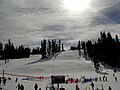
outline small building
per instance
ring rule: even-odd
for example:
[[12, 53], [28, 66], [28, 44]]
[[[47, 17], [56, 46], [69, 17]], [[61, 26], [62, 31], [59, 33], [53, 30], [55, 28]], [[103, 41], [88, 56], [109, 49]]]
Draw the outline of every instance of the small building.
[[52, 75], [51, 78], [51, 84], [60, 84], [65, 83], [65, 76], [63, 75], [54, 75], [56, 76]]

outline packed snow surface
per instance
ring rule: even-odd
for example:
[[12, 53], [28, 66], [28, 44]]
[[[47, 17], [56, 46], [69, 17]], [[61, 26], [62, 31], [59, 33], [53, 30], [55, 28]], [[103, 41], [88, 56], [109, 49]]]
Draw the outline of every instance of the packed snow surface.
[[[87, 60], [86, 61], [82, 54], [81, 58], [80, 56], [79, 58], [78, 53], [77, 51], [64, 51], [66, 52], [61, 52], [57, 57], [53, 57], [51, 60], [43, 60], [39, 59], [42, 57], [39, 55], [31, 56], [30, 58], [22, 59], [14, 59], [10, 60], [10, 62], [5, 64], [4, 61], [0, 61], [0, 73], [2, 73], [4, 69], [5, 71], [5, 73], [14, 74], [12, 75], [4, 75], [8, 78], [9, 77], [12, 79], [7, 81], [6, 85], [1, 84], [0, 87], [4, 88], [2, 89], [5, 90], [17, 90], [16, 86], [17, 86], [18, 83], [23, 84], [25, 88], [25, 90], [33, 90], [34, 88], [35, 83], [38, 83], [39, 87], [43, 90], [46, 90], [46, 86], [48, 86], [50, 82], [50, 77], [53, 75], [65, 75], [66, 77], [75, 78], [81, 79], [81, 76], [85, 76], [87, 78], [103, 77], [105, 75], [96, 73], [94, 69], [93, 64], [91, 61]], [[112, 90], [119, 90], [120, 84], [120, 74], [119, 72], [115, 73], [115, 75], [118, 79], [118, 81], [116, 82], [113, 76], [113, 72], [114, 73], [112, 69], [104, 68], [102, 68], [104, 72], [106, 72], [109, 74], [105, 76], [107, 76], [108, 80], [107, 82], [101, 81], [94, 82], [95, 86], [95, 88], [97, 88], [101, 89], [101, 84], [103, 84], [104, 89], [107, 90], [109, 85], [114, 89]], [[60, 87], [64, 87], [67, 90], [75, 90], [75, 87], [76, 83], [70, 83], [66, 84], [60, 84]], [[92, 90], [90, 84], [90, 82], [84, 83], [79, 82], [78, 84], [80, 88], [80, 90], [87, 90], [85, 89], [86, 87], [89, 88], [90, 86], [90, 90]], [[40, 79], [22, 80], [28, 77], [26, 76], [37, 77], [42, 76], [47, 77], [47, 78], [40, 80]], [[15, 79], [18, 78], [18, 82], [15, 82]], [[2, 77], [2, 74], [0, 74], [0, 77]]]

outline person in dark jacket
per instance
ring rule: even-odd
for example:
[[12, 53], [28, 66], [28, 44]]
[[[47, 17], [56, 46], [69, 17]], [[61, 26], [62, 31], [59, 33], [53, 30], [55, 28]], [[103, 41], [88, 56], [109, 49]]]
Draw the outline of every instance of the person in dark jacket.
[[36, 82], [34, 88], [36, 90], [38, 89], [38, 86]]
[[77, 83], [75, 89], [75, 90], [79, 90], [79, 87]]
[[24, 86], [25, 85], [21, 84], [21, 90], [24, 90]]
[[22, 89], [21, 88], [20, 84], [19, 82], [16, 88], [18, 88], [18, 90]]
[[95, 83], [91, 82], [92, 90], [94, 90], [94, 84]]
[[117, 82], [117, 77], [115, 77], [115, 81]]
[[38, 89], [41, 90], [41, 88]]
[[108, 90], [112, 90], [112, 89], [109, 85]]
[[1, 77], [0, 76], [0, 86], [2, 81]]
[[18, 78], [17, 79], [16, 77], [15, 82], [18, 82]]
[[3, 80], [3, 84], [6, 85], [6, 82], [7, 80], [4, 76]]

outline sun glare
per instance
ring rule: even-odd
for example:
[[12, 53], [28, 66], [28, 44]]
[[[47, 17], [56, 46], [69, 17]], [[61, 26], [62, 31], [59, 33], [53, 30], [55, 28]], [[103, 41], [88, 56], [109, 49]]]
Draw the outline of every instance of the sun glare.
[[89, 8], [90, 0], [64, 0], [63, 5], [64, 3], [64, 7], [68, 10], [73, 12], [77, 12], [82, 11], [88, 8]]

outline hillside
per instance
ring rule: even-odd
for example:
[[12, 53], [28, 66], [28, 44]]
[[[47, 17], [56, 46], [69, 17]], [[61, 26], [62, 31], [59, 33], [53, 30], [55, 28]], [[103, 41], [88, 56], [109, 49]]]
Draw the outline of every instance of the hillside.
[[[37, 82], [40, 88], [41, 86], [42, 90], [45, 90], [46, 86], [50, 83], [50, 79], [49, 77], [52, 75], [63, 75], [68, 76], [72, 78], [81, 78], [81, 76], [85, 76], [87, 78], [103, 77], [103, 75], [101, 74], [96, 73], [94, 70], [92, 62], [88, 61], [87, 62], [83, 56], [79, 57], [77, 51], [66, 51], [61, 53], [56, 57], [51, 59], [52, 60], [46, 61], [40, 61], [40, 55], [32, 56], [28, 59], [12, 60], [10, 60], [10, 62], [6, 64], [3, 63], [3, 61], [0, 61], [0, 71], [1, 73], [4, 68], [6, 74], [7, 73], [12, 74], [15, 76], [8, 75], [4, 75], [7, 77], [11, 77], [11, 80], [8, 80], [6, 85], [0, 85], [3, 89], [4, 90], [16, 90], [16, 87], [19, 82], [25, 86], [25, 90], [31, 90], [34, 88], [34, 84]], [[112, 77], [113, 71], [109, 69], [107, 69], [107, 71], [109, 74], [108, 76], [107, 74], [108, 80], [109, 81], [105, 82], [101, 81], [95, 82], [95, 87], [101, 88], [101, 85], [102, 83], [105, 89], [105, 90], [109, 90], [107, 89], [109, 85], [114, 89], [112, 90], [119, 90], [120, 77], [120, 73], [118, 72], [117, 71], [116, 75], [118, 78], [118, 82], [115, 82], [113, 76]], [[75, 90], [75, 87], [76, 83], [72, 83], [68, 84], [64, 84], [60, 85], [60, 87], [62, 86], [66, 88], [66, 90]], [[21, 79], [25, 79], [27, 76], [36, 77], [43, 76], [48, 78], [44, 79], [40, 80], [39, 79], [23, 80]], [[90, 82], [84, 84], [80, 82], [78, 84], [82, 90], [86, 88], [84, 87], [90, 87]], [[16, 76], [18, 78], [18, 82], [16, 84], [15, 81]], [[34, 62], [37, 61], [36, 63], [32, 63], [30, 62]], [[2, 75], [2, 74], [0, 75], [1, 77]]]

